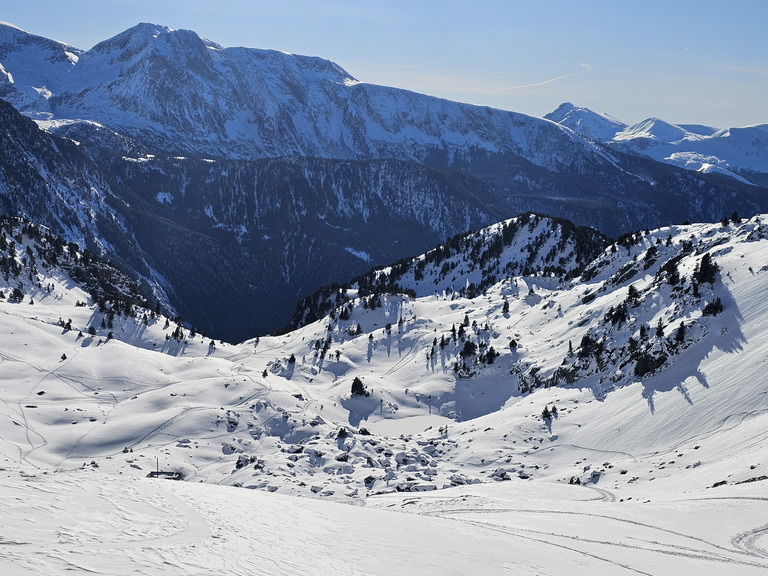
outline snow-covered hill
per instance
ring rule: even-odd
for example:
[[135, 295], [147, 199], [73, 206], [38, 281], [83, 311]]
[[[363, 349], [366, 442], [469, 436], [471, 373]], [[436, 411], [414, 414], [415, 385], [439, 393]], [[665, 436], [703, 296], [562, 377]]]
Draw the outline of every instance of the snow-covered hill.
[[768, 173], [768, 133], [758, 127], [732, 128], [703, 135], [657, 119], [649, 119], [629, 127], [616, 134], [613, 140], [618, 145], [622, 145], [658, 160], [699, 172], [723, 174], [749, 182], [750, 173]]
[[[524, 275], [515, 265], [482, 290], [467, 294], [478, 268], [469, 265], [475, 245], [490, 246], [504, 224], [481, 232], [443, 260], [455, 264], [449, 290], [431, 276], [432, 265], [401, 274], [411, 296], [383, 291], [363, 297], [346, 288], [332, 314], [287, 334], [229, 346], [192, 333], [140, 306], [97, 304], [73, 279], [72, 254], [45, 259], [45, 245], [16, 222], [5, 223], [0, 308], [3, 332], [0, 443], [3, 473], [0, 491], [12, 505], [5, 513], [3, 541], [16, 543], [2, 563], [57, 572], [69, 566], [115, 574], [94, 552], [97, 546], [111, 550], [138, 574], [161, 562], [172, 571], [209, 570], [212, 558], [226, 558], [276, 525], [292, 527], [271, 540], [270, 553], [256, 552], [257, 572], [288, 573], [311, 562], [332, 563], [340, 573], [384, 573], [393, 567], [376, 551], [369, 562], [334, 553], [325, 534], [330, 528], [334, 541], [351, 521], [361, 538], [405, 548], [396, 565], [430, 566], [444, 573], [463, 573], [466, 565], [449, 551], [431, 547], [459, 526], [466, 557], [490, 571], [511, 563], [547, 574], [562, 568], [536, 560], [553, 547], [572, 558], [577, 573], [668, 572], [672, 566], [694, 566], [699, 573], [756, 574], [766, 569], [763, 484], [768, 474], [766, 431], [768, 406], [761, 381], [766, 345], [765, 278], [768, 254], [768, 216], [745, 221], [679, 226], [627, 235], [603, 250], [573, 278], [544, 272], [550, 250], [566, 259], [565, 271], [572, 270], [573, 246], [556, 235], [561, 228], [535, 216], [515, 221], [515, 239], [481, 265], [530, 262]], [[157, 468], [185, 479], [180, 487], [143, 479]], [[363, 509], [289, 499], [290, 495], [362, 505]], [[425, 535], [418, 553], [397, 534]], [[540, 258], [518, 253], [523, 245], [540, 245]], [[234, 553], [230, 566], [244, 566], [245, 559]], [[150, 544], [139, 533], [163, 536]]]
[[763, 124], [740, 128], [720, 129], [697, 125], [678, 125], [669, 123], [657, 118], [650, 118], [629, 126], [611, 117], [566, 103], [545, 117], [604, 144], [614, 149], [631, 151], [664, 162], [690, 170], [706, 173], [722, 174], [752, 184], [764, 185], [765, 175], [768, 171], [768, 135]]

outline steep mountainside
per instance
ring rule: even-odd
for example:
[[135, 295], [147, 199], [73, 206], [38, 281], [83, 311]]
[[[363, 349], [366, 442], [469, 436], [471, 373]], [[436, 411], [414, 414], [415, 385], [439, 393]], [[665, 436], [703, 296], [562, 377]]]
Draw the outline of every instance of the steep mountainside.
[[99, 238], [98, 219], [114, 220], [115, 216], [107, 205], [106, 198], [109, 192], [109, 187], [96, 164], [71, 141], [40, 131], [34, 122], [22, 116], [7, 102], [0, 100], [0, 129], [2, 133], [4, 158], [0, 168], [0, 186], [4, 213], [22, 216], [57, 227], [73, 240], [83, 243]]
[[134, 279], [141, 282], [143, 291], [148, 298], [162, 302], [165, 309], [173, 309], [167, 294], [169, 287], [147, 262], [146, 255], [133, 239], [124, 219], [126, 205], [114, 195], [101, 167], [71, 140], [57, 137], [40, 130], [34, 122], [24, 117], [6, 102], [0, 100], [0, 131], [2, 135], [4, 153], [0, 168], [0, 204], [3, 214], [27, 219], [44, 224], [66, 240], [89, 250], [92, 254], [111, 258]]
[[[259, 332], [285, 327], [297, 300], [320, 286], [362, 273], [375, 264], [411, 255], [416, 247], [429, 247], [450, 235], [489, 223], [503, 201], [474, 179], [415, 164], [392, 161], [360, 161], [340, 162], [303, 158], [251, 161], [173, 159], [118, 163], [112, 173], [116, 188], [129, 205], [124, 212], [139, 243], [146, 248], [150, 261], [175, 288], [175, 306], [185, 318], [214, 334], [226, 334], [229, 340], [241, 341]], [[161, 232], [164, 242], [155, 241]]]
[[[424, 162], [436, 154], [447, 158], [474, 149], [494, 153], [510, 153], [555, 170], [575, 163], [595, 162], [602, 153], [579, 136], [552, 123], [520, 114], [456, 103], [396, 89], [360, 83], [335, 64], [325, 60], [272, 51], [240, 48], [223, 48], [186, 30], [175, 30], [145, 22], [80, 54], [75, 63], [51, 59], [45, 53], [32, 65], [47, 72], [53, 118], [93, 120], [148, 143], [155, 151], [234, 158], [250, 158], [298, 155], [331, 158], [394, 158]], [[0, 61], [10, 74], [30, 63], [28, 52], [23, 60], [10, 50]], [[25, 91], [34, 80], [21, 75], [15, 89]], [[33, 102], [21, 109], [32, 114], [39, 111]]]
[[9, 102], [18, 109], [26, 111], [35, 116], [45, 117], [50, 111], [50, 99], [56, 89], [64, 82], [66, 77], [73, 69], [82, 51], [66, 44], [31, 34], [9, 24], [0, 22], [0, 98]]

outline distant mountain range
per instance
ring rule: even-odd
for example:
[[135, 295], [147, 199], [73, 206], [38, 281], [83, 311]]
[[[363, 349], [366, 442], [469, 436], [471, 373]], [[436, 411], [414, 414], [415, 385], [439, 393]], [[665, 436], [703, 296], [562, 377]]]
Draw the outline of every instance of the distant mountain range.
[[723, 174], [747, 183], [765, 186], [768, 172], [768, 124], [759, 124], [742, 128], [719, 129], [702, 125], [680, 124], [671, 124], [658, 118], [650, 118], [630, 126], [610, 116], [566, 103], [545, 117], [613, 149], [631, 152], [697, 172]]
[[757, 127], [718, 132], [692, 126], [676, 127], [656, 121], [630, 129], [615, 119], [565, 104], [548, 119], [453, 102], [387, 87], [361, 83], [329, 60], [247, 48], [224, 48], [189, 31], [142, 23], [85, 51], [0, 24], [0, 86], [2, 129], [14, 144], [0, 161], [0, 200], [9, 214], [28, 217], [113, 260], [142, 284], [149, 297], [214, 336], [236, 341], [288, 325], [294, 303], [325, 284], [347, 281], [373, 267], [424, 251], [448, 238], [531, 210], [569, 219], [615, 237], [625, 232], [690, 220], [717, 220], [736, 211], [746, 216], [768, 210], [765, 130]]

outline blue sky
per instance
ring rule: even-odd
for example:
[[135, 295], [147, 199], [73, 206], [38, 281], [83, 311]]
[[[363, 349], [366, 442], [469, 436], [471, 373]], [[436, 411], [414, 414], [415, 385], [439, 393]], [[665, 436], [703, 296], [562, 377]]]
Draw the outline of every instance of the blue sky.
[[674, 123], [701, 123], [723, 128], [768, 122], [768, 0], [569, 1], [561, 0], [476, 0], [470, 3], [451, 0], [326, 1], [198, 0], [77, 0], [46, 2], [4, 0], [0, 18], [33, 33], [63, 41], [85, 49], [142, 21], [189, 29], [224, 46], [269, 48], [332, 59], [361, 81], [400, 87], [446, 98], [541, 116], [567, 101], [612, 115], [630, 124], [654, 115]]

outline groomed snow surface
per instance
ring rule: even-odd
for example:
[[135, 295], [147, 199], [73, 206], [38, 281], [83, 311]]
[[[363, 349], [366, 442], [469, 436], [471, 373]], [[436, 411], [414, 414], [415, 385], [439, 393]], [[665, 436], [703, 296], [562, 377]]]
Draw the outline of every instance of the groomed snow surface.
[[[768, 401], [766, 397], [768, 218], [735, 224], [695, 225], [649, 232], [634, 246], [603, 254], [604, 264], [590, 280], [562, 283], [538, 276], [506, 279], [471, 301], [442, 291], [422, 298], [385, 297], [381, 307], [371, 310], [357, 303], [347, 320], [323, 320], [286, 335], [229, 345], [187, 333], [181, 342], [165, 338], [175, 329], [162, 318], [115, 318], [112, 329], [100, 327], [104, 316], [69, 278], [52, 269], [28, 283], [23, 302], [0, 301], [0, 574], [523, 574], [765, 574], [768, 567]], [[535, 365], [549, 375], [610, 309], [626, 298], [628, 282], [611, 283], [630, 262], [652, 262], [630, 281], [643, 296], [624, 328], [611, 333], [617, 350], [641, 323], [655, 327], [661, 317], [669, 337], [682, 321], [694, 337], [655, 375], [634, 377], [631, 370], [591, 374], [573, 384], [519, 393], [517, 371]], [[678, 261], [681, 275], [689, 277], [701, 254], [709, 252], [721, 269], [716, 283], [699, 287], [706, 301], [719, 296], [725, 309], [719, 315], [703, 317], [699, 306], [671, 300], [668, 288], [650, 290], [661, 262], [646, 256], [653, 245], [662, 256], [693, 236], [695, 251]], [[459, 345], [431, 346], [466, 318], [478, 325], [466, 330], [501, 354], [469, 379], [458, 379], [452, 368]], [[351, 397], [352, 378], [360, 377], [370, 396]], [[146, 477], [155, 469], [184, 476], [181, 482]], [[543, 407], [559, 409], [551, 421], [542, 420]], [[0, 287], [8, 296], [16, 281]]]
[[4, 574], [181, 574], [493, 574], [764, 574], [768, 564], [765, 557], [765, 520], [768, 510], [763, 488], [755, 484], [679, 495], [671, 486], [642, 490], [646, 499], [619, 503], [613, 490], [521, 481], [463, 487], [417, 495], [391, 495], [367, 498], [358, 506], [206, 484], [153, 480], [107, 474], [89, 469], [28, 475], [6, 469], [0, 478], [3, 507], [0, 568]]

